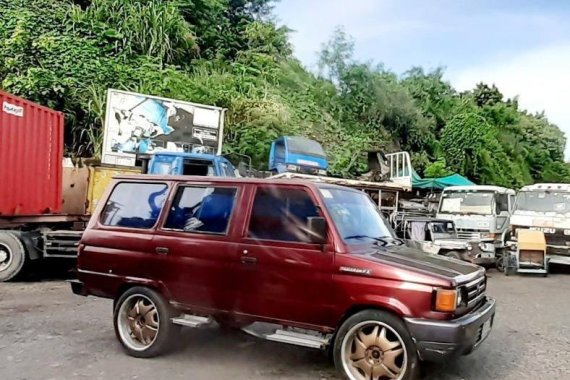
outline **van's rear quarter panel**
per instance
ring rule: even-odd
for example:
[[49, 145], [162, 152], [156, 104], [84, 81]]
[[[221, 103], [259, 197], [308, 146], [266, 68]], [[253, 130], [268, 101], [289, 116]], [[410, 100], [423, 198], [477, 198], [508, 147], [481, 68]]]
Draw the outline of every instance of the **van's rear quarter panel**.
[[62, 195], [63, 117], [61, 113], [7, 93], [0, 90], [0, 104], [2, 108], [0, 112], [0, 216], [17, 216], [56, 213], [60, 212], [62, 204]]

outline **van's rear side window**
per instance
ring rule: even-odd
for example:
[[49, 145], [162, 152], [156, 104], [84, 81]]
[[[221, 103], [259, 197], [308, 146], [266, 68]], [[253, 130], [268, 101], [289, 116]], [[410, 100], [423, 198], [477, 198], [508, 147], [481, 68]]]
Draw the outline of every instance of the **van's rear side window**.
[[237, 188], [215, 187], [191, 187], [189, 186], [180, 188], [176, 195], [164, 227], [167, 229], [198, 233], [226, 234], [230, 218], [234, 208]]
[[126, 182], [117, 184], [108, 200], [101, 217], [101, 221], [102, 225], [121, 227], [144, 229], [149, 229], [153, 227], [157, 221], [168, 194], [168, 188], [166, 184], [158, 183], [131, 183]]

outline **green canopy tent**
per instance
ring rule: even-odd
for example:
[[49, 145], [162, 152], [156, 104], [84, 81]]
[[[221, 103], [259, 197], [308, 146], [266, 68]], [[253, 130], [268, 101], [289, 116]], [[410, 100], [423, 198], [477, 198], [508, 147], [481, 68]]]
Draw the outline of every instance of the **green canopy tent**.
[[421, 178], [414, 170], [412, 174], [412, 189], [437, 190], [442, 190], [447, 187], [452, 186], [463, 186], [476, 185], [466, 178], [458, 174], [453, 174], [445, 177], [435, 178]]

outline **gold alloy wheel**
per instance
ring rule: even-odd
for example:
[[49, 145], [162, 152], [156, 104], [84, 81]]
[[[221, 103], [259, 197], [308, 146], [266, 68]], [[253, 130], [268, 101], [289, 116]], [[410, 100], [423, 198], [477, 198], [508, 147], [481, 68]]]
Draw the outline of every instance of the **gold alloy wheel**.
[[150, 347], [156, 339], [159, 329], [159, 319], [158, 310], [155, 304], [146, 296], [139, 294], [134, 294], [129, 297], [121, 304], [119, 312], [117, 316], [119, 332], [121, 339], [129, 348], [137, 351], [141, 351]]
[[341, 351], [342, 364], [346, 373], [351, 380], [381, 380], [392, 379], [401, 380], [405, 374], [407, 363], [407, 352], [402, 338], [393, 328], [380, 321], [364, 321], [352, 327], [346, 335], [343, 341]]

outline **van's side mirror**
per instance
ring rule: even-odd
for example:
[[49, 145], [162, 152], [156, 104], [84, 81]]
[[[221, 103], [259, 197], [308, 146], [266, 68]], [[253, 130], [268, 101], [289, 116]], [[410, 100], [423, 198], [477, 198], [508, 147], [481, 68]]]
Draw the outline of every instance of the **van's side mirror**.
[[310, 242], [316, 244], [325, 244], [327, 240], [327, 223], [325, 218], [321, 217], [308, 217], [307, 220], [308, 224], [309, 236]]

